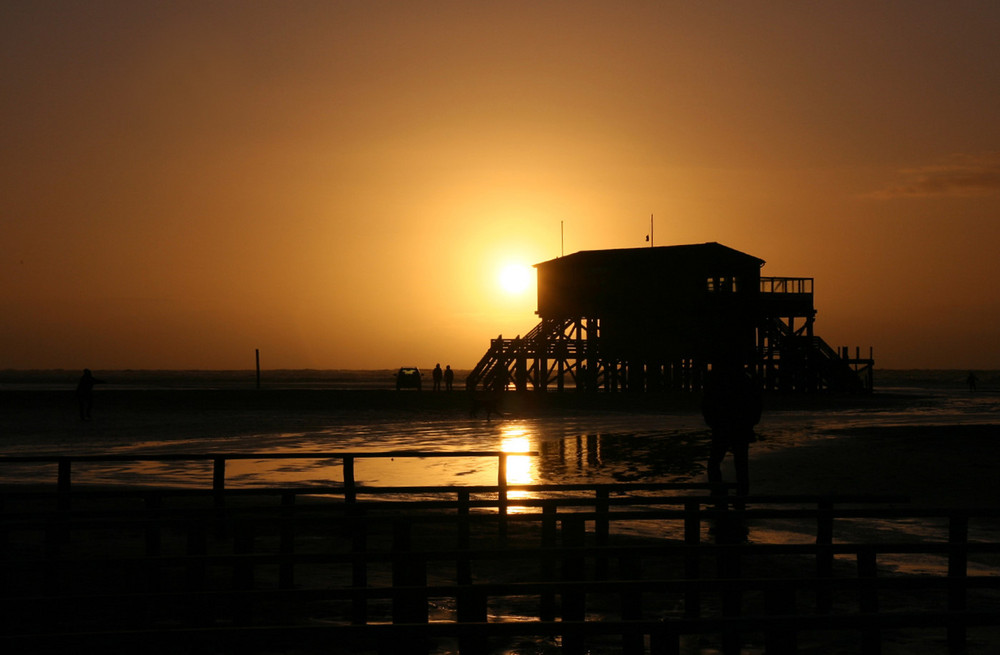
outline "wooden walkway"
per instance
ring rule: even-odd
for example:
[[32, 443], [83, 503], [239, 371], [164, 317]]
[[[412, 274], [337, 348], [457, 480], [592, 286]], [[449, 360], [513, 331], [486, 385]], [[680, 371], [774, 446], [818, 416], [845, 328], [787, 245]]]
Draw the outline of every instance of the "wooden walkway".
[[[118, 465], [127, 458], [0, 458], [0, 465], [53, 465], [53, 490], [30, 491], [7, 487], [0, 496], [1, 649], [9, 653], [79, 650], [102, 652], [311, 653], [501, 653], [527, 642], [535, 652], [594, 653], [687, 653], [698, 643], [730, 654], [753, 646], [769, 653], [795, 653], [821, 642], [844, 652], [880, 653], [897, 638], [925, 637], [945, 653], [995, 652], [1000, 646], [1000, 543], [970, 540], [970, 528], [1000, 523], [1000, 511], [949, 512], [909, 507], [890, 498], [749, 497], [742, 512], [703, 485], [651, 484], [577, 485], [507, 485], [504, 472], [507, 453], [481, 452], [474, 455], [498, 458], [497, 486], [375, 487], [356, 484], [349, 462], [361, 457], [470, 456], [466, 453], [317, 453], [277, 456], [342, 458], [345, 479], [328, 487], [227, 488], [224, 462], [267, 454], [190, 455], [214, 461], [212, 489], [87, 489], [70, 484], [74, 463]], [[893, 521], [917, 522], [938, 533], [924, 540], [848, 541], [847, 524], [891, 525]], [[755, 536], [779, 530], [798, 537], [770, 543]], [[891, 567], [890, 559], [920, 557], [921, 567]], [[750, 542], [728, 527], [750, 526]]]

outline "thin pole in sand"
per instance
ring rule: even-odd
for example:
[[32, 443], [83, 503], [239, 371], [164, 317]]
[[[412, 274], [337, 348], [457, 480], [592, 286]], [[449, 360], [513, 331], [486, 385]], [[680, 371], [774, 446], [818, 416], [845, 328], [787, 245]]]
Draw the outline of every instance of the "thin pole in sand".
[[261, 378], [260, 371], [260, 358], [259, 349], [255, 349], [256, 369], [256, 388], [260, 389]]

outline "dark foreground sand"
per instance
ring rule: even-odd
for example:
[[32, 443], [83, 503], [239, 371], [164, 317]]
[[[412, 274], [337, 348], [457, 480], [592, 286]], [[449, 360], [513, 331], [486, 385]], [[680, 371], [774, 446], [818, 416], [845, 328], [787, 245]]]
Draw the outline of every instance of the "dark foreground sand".
[[[882, 426], [845, 430], [790, 448], [755, 447], [750, 456], [753, 494], [869, 494], [906, 496], [913, 505], [948, 508], [994, 508], [1000, 505], [1000, 477], [996, 469], [1000, 459], [1000, 425], [937, 425], [929, 426]], [[348, 416], [357, 421], [376, 420], [388, 416], [430, 420], [466, 412], [471, 398], [463, 392], [436, 395], [386, 391], [364, 392], [312, 392], [298, 390], [265, 392], [111, 392], [99, 394], [95, 411], [104, 431], [130, 433], [138, 429], [155, 429], [158, 422], [173, 420], [172, 429], [222, 430], [236, 434], [249, 430], [293, 428], [305, 422], [327, 420], [333, 415]], [[52, 392], [40, 395], [0, 393], [0, 449], [5, 438], [29, 443], [33, 437], [46, 438], [79, 427], [70, 392]], [[527, 399], [509, 408], [522, 413], [665, 411], [671, 409], [650, 399], [616, 401], [602, 400], [607, 406], [581, 404], [574, 396], [542, 405]], [[886, 653], [942, 652], [937, 636], [932, 644], [904, 640], [886, 645]], [[804, 653], [848, 653], [855, 642], [831, 644], [809, 644]], [[994, 640], [986, 634], [970, 652], [1000, 652], [1000, 639]], [[693, 642], [685, 653], [712, 653]], [[546, 652], [537, 643], [515, 652]], [[694, 412], [693, 402], [672, 409]], [[879, 399], [862, 399], [863, 403], [876, 403]]]

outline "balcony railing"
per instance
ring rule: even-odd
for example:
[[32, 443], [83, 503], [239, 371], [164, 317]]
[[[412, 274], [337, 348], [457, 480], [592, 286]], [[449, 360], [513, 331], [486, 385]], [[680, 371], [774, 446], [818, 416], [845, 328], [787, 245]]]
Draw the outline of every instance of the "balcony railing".
[[760, 292], [774, 294], [812, 294], [814, 278], [771, 277], [760, 277]]

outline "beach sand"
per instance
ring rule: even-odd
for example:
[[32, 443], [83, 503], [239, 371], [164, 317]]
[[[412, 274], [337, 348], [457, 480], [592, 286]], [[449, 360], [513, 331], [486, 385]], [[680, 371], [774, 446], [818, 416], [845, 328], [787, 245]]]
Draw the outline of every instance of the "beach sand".
[[[261, 393], [253, 391], [120, 391], [99, 393], [92, 422], [80, 422], [69, 392], [4, 392], [0, 397], [0, 450], [6, 453], [61, 452], [103, 453], [131, 446], [136, 439], [145, 439], [153, 450], [170, 446], [191, 450], [199, 443], [240, 448], [259, 442], [261, 452], [282, 442], [273, 435], [310, 435], [315, 431], [354, 430], [362, 436], [374, 426], [408, 433], [415, 440], [459, 430], [468, 434], [453, 443], [470, 445], [480, 434], [483, 448], [495, 447], [507, 426], [553, 431], [553, 425], [566, 425], [566, 439], [592, 432], [604, 435], [600, 455], [608, 459], [607, 466], [575, 471], [582, 476], [610, 468], [612, 457], [650, 457], [650, 450], [637, 453], [619, 447], [631, 441], [666, 443], [676, 439], [686, 442], [685, 456], [701, 457], [707, 437], [693, 401], [671, 406], [660, 399], [600, 399], [601, 403], [586, 403], [573, 396], [545, 404], [528, 399], [506, 404], [507, 416], [489, 422], [468, 417], [470, 399], [463, 391], [452, 394], [328, 391], [274, 390]], [[1000, 460], [1000, 427], [996, 424], [937, 421], [928, 425], [873, 421], [843, 420], [836, 410], [815, 406], [816, 401], [783, 400], [774, 404], [759, 429], [764, 440], [751, 448], [751, 491], [760, 495], [869, 494], [906, 497], [911, 506], [957, 509], [996, 508], [1000, 503], [1000, 478], [993, 469]], [[910, 399], [866, 397], [852, 404], [850, 399], [834, 398], [835, 409], [906, 412]], [[771, 525], [751, 528], [751, 540], [796, 542], [812, 538], [808, 527]], [[886, 653], [941, 652], [938, 636], [929, 645], [902, 635], [897, 643], [887, 643]], [[876, 530], [857, 523], [838, 526], [838, 538], [847, 541], [887, 536], [885, 525]], [[920, 525], [889, 526], [890, 536], [917, 539], [928, 536]], [[993, 633], [983, 633], [970, 652], [993, 653], [1000, 643]], [[1000, 531], [995, 522], [975, 525], [978, 537], [1000, 542]], [[1000, 562], [993, 556], [973, 558], [978, 571], [1000, 571]], [[703, 480], [699, 461], [684, 478]], [[821, 645], [808, 652], [850, 652], [850, 644], [833, 649], [824, 650]], [[687, 652], [708, 655], [713, 651], [693, 645]], [[662, 434], [652, 434], [658, 424], [671, 427]]]
[[761, 494], [847, 494], [900, 495], [908, 497], [912, 504], [926, 507], [959, 508], [994, 508], [1000, 505], [1000, 425], [957, 425], [862, 427], [846, 429], [824, 439], [781, 450], [751, 453], [753, 492]]

